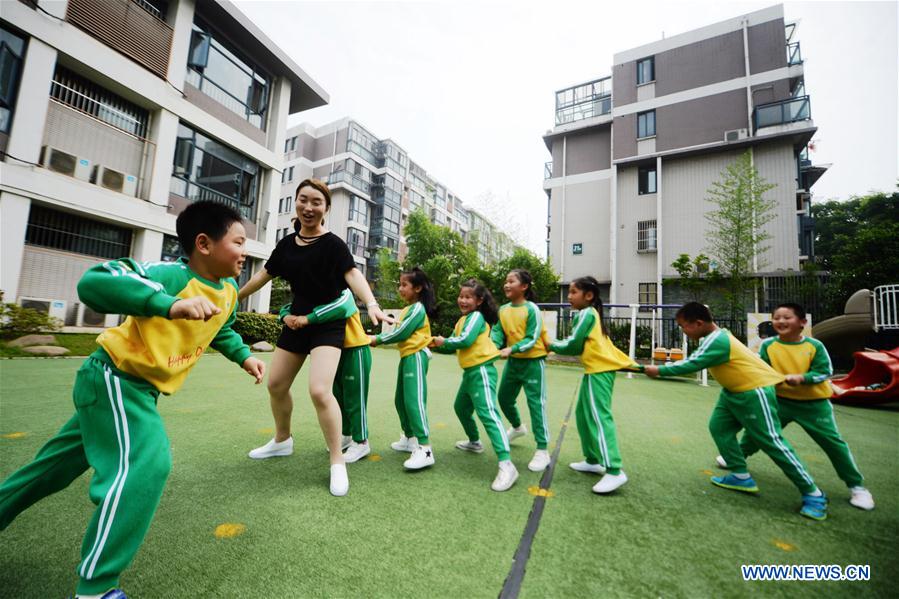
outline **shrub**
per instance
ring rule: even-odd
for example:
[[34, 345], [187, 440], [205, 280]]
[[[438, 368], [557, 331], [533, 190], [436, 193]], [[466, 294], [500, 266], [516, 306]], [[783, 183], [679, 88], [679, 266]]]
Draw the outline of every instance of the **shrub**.
[[282, 325], [276, 315], [247, 312], [238, 312], [236, 316], [236, 320], [232, 328], [236, 332], [242, 337], [243, 341], [249, 345], [261, 341], [266, 341], [274, 345], [282, 329]]
[[[630, 343], [630, 323], [622, 323], [610, 322], [608, 325], [610, 338], [616, 347], [627, 354]], [[636, 329], [636, 341], [635, 356], [638, 358], [649, 358], [651, 350], [650, 346], [652, 337], [651, 327], [638, 325]]]
[[0, 328], [0, 335], [5, 337], [40, 332], [53, 332], [61, 330], [63, 322], [46, 314], [30, 308], [25, 308], [17, 304], [2, 302], [2, 292], [0, 292]]

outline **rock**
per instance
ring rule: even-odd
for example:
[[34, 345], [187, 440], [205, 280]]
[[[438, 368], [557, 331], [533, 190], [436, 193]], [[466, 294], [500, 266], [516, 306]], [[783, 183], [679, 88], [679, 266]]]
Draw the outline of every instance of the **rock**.
[[7, 343], [8, 347], [22, 347], [40, 345], [56, 345], [57, 341], [53, 335], [48, 335], [33, 334], [29, 335], [25, 335]]
[[39, 345], [22, 348], [22, 351], [36, 355], [53, 356], [58, 356], [68, 354], [69, 350], [65, 348], [57, 346]]
[[274, 350], [273, 346], [269, 343], [265, 341], [261, 341], [252, 345], [251, 348], [253, 351], [264, 352], [270, 352]]

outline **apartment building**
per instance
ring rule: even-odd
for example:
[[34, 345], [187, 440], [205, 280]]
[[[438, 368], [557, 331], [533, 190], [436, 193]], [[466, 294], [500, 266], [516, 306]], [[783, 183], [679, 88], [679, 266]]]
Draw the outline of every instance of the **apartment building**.
[[285, 167], [278, 206], [277, 235], [279, 239], [292, 231], [291, 220], [294, 214], [294, 197], [297, 184], [305, 178], [312, 177], [326, 181], [332, 193], [332, 206], [328, 222], [329, 229], [345, 239], [359, 267], [369, 278], [373, 278], [379, 248], [389, 248], [393, 259], [404, 260], [407, 251], [403, 229], [409, 214], [416, 210], [423, 210], [432, 223], [451, 229], [475, 246], [482, 262], [489, 263], [512, 254], [513, 241], [482, 215], [466, 207], [460, 197], [409, 157], [408, 152], [392, 139], [377, 137], [359, 122], [348, 117], [317, 127], [304, 123], [288, 130], [285, 142]]
[[828, 167], [811, 165], [806, 148], [815, 131], [795, 24], [784, 22], [783, 6], [775, 6], [618, 53], [614, 57], [610, 75], [556, 91], [555, 127], [543, 137], [553, 160], [545, 165], [544, 189], [548, 195], [547, 252], [564, 285], [580, 275], [594, 275], [603, 283], [606, 299], [616, 303], [663, 303], [662, 280], [678, 275], [670, 265], [682, 252], [694, 256], [706, 250], [706, 191], [730, 162], [748, 149], [759, 175], [777, 186], [767, 194], [777, 202], [776, 218], [766, 227], [771, 236], [764, 272], [796, 270], [813, 255], [813, 224], [809, 215], [811, 187]]
[[[231, 3], [224, 0], [41, 0], [37, 2], [3, 1], [2, 11], [0, 148], [3, 152], [0, 210], [2, 261], [0, 285], [6, 300], [46, 310], [70, 326], [106, 326], [117, 323], [118, 315], [97, 315], [77, 301], [76, 283], [86, 269], [104, 259], [129, 256], [141, 261], [173, 260], [181, 253], [175, 235], [175, 218], [190, 202], [209, 199], [235, 207], [247, 220], [249, 261], [240, 279], [245, 280], [264, 263], [275, 243], [275, 227], [287, 116], [328, 103], [327, 93]], [[244, 309], [268, 308], [268, 288], [247, 301]]]

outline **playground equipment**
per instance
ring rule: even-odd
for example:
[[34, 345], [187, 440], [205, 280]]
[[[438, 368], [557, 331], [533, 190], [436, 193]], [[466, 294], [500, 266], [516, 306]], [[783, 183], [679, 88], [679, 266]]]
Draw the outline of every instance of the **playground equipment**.
[[825, 345], [834, 363], [846, 365], [851, 363], [853, 355], [863, 350], [871, 338], [872, 334], [899, 331], [899, 284], [890, 284], [876, 287], [873, 292], [867, 289], [858, 290], [846, 302], [843, 315], [828, 319], [813, 326], [813, 336]]
[[845, 377], [831, 381], [835, 392], [832, 398], [832, 402], [851, 405], [872, 405], [890, 402], [899, 401], [899, 346], [895, 349], [881, 352], [855, 352], [855, 365], [850, 373]]

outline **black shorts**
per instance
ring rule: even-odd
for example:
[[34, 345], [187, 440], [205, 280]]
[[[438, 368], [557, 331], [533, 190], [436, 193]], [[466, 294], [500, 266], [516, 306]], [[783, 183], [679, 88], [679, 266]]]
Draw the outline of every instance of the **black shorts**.
[[342, 349], [345, 338], [346, 319], [326, 323], [312, 324], [297, 330], [284, 326], [276, 344], [277, 347], [298, 354], [309, 354], [313, 348], [324, 346], [330, 346]]

